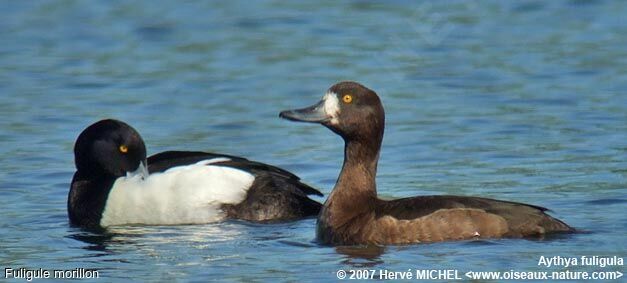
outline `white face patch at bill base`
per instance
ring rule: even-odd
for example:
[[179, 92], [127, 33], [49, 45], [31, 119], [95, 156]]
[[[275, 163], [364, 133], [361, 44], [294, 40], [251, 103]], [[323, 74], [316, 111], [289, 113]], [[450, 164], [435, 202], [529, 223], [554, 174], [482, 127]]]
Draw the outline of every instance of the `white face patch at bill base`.
[[324, 106], [323, 104], [325, 114], [331, 118], [330, 122], [331, 124], [335, 124], [339, 123], [337, 118], [340, 112], [339, 101], [337, 97], [337, 94], [333, 92], [328, 92], [323, 96]]
[[148, 177], [149, 173], [145, 162], [140, 162], [140, 164], [136, 170], [132, 172], [127, 172], [126, 177], [129, 178], [139, 178], [142, 180], [146, 179]]
[[108, 196], [100, 223], [104, 227], [117, 225], [134, 224], [161, 225], [194, 224], [208, 223], [224, 220], [224, 214], [221, 210], [222, 204], [237, 204], [244, 200], [255, 178], [252, 174], [232, 167], [210, 165], [219, 162], [228, 161], [228, 158], [215, 158], [198, 162], [190, 165], [173, 167], [163, 172], [149, 175], [146, 179], [121, 177], [116, 180]]

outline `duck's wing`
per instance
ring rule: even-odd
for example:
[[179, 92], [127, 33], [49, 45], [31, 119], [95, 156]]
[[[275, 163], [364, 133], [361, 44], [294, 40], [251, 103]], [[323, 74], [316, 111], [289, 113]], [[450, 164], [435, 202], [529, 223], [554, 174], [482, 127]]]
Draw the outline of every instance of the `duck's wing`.
[[507, 236], [525, 236], [555, 232], [571, 232], [575, 230], [563, 222], [545, 213], [548, 209], [538, 206], [515, 202], [497, 200], [486, 198], [458, 196], [422, 196], [388, 201], [379, 201], [376, 212], [377, 217], [389, 216], [399, 220], [415, 221], [419, 219], [432, 219], [436, 217], [444, 221], [472, 221], [478, 226], [490, 226], [486, 219], [503, 219], [507, 224]]
[[230, 155], [204, 152], [176, 151], [168, 151], [148, 157], [148, 168], [150, 173], [164, 171], [174, 167], [192, 164], [208, 159], [213, 159], [212, 166], [223, 166], [248, 172], [256, 177], [248, 192], [246, 197], [241, 203], [226, 205], [222, 208], [230, 218], [261, 222], [268, 221], [282, 221], [293, 220], [317, 215], [322, 207], [320, 203], [309, 198], [308, 195], [323, 195], [316, 189], [301, 182], [299, 177], [281, 168], [263, 163], [249, 160], [245, 158]]
[[247, 160], [240, 157], [223, 154], [212, 153], [208, 152], [190, 151], [165, 151], [151, 156], [147, 158], [149, 173], [162, 172], [173, 167], [179, 166], [183, 166], [195, 163], [204, 160], [218, 158], [226, 158], [232, 160]]
[[245, 158], [231, 155], [207, 152], [191, 151], [166, 151], [148, 157], [148, 168], [150, 173], [157, 172], [161, 172], [176, 166], [182, 166], [192, 164], [207, 159], [224, 158], [225, 160], [212, 163], [212, 165], [219, 166], [225, 166], [243, 170], [258, 176], [265, 174], [269, 174], [278, 179], [286, 180], [295, 185], [297, 189], [306, 195], [311, 195], [324, 196], [321, 192], [316, 189], [301, 182], [299, 177], [292, 173], [284, 169], [271, 165], [255, 161], [252, 161]]
[[423, 196], [404, 198], [379, 202], [377, 213], [384, 215], [390, 215], [398, 219], [408, 220], [417, 218], [428, 215], [438, 210], [445, 209], [481, 209], [487, 212], [494, 212], [506, 210], [510, 210], [514, 208], [522, 208], [526, 207], [525, 210], [529, 210], [543, 212], [549, 210], [543, 207], [516, 202], [504, 201], [486, 198], [448, 195], [435, 195], [433, 196]]

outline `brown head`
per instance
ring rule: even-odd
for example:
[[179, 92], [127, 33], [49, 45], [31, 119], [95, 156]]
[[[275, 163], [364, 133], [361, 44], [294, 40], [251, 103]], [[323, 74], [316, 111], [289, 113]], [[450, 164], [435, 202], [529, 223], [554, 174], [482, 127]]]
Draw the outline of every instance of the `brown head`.
[[288, 120], [315, 123], [320, 123], [339, 135], [347, 142], [357, 142], [374, 145], [378, 151], [383, 137], [385, 117], [383, 107], [379, 98], [375, 92], [360, 84], [355, 82], [346, 81], [338, 83], [329, 88], [320, 102], [312, 106], [300, 109], [282, 111], [279, 116]]

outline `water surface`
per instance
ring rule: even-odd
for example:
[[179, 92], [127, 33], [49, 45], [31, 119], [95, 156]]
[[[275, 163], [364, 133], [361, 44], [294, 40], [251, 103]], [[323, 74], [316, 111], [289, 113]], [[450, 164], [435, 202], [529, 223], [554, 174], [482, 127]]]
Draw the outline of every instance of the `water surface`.
[[[131, 278], [149, 281], [265, 280], [334, 281], [338, 270], [370, 269], [400, 271], [411, 269], [455, 269], [460, 271], [562, 271], [568, 268], [537, 266], [540, 256], [627, 256], [627, 155], [627, 4], [622, 1], [440, 1], [436, 3], [351, 1], [343, 2], [280, 3], [272, 1], [231, 1], [224, 3], [193, 1], [5, 1], [0, 9], [0, 225], [0, 268], [96, 269], [107, 282]], [[241, 155], [291, 170], [328, 195], [338, 175], [342, 160], [342, 140], [321, 126], [291, 123], [277, 118], [279, 110], [309, 105], [317, 101], [331, 84], [343, 80], [357, 80], [378, 92], [385, 104], [387, 124], [377, 181], [379, 194], [386, 198], [433, 194], [475, 195], [530, 203], [552, 208], [551, 214], [588, 233], [537, 240], [489, 240], [372, 248], [326, 247], [315, 244], [314, 219], [282, 224], [258, 225], [235, 221], [208, 225], [159, 227], [123, 227], [96, 235], [67, 225], [66, 198], [74, 168], [72, 150], [75, 138], [87, 125], [106, 117], [121, 119], [134, 126], [144, 137], [150, 154], [172, 149], [203, 150]], [[567, 269], [579, 271], [625, 271], [624, 267], [577, 266]]]

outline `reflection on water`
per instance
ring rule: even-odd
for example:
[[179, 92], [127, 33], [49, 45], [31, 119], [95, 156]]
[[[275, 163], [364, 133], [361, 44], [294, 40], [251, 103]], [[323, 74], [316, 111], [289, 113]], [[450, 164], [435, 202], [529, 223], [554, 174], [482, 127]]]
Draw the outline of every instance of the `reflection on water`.
[[82, 248], [87, 250], [103, 252], [107, 251], [106, 247], [107, 247], [109, 241], [112, 241], [112, 239], [115, 236], [111, 234], [102, 234], [87, 232], [80, 231], [69, 235], [66, 237], [88, 244]]
[[341, 246], [335, 247], [336, 252], [346, 256], [342, 263], [353, 267], [360, 268], [374, 267], [385, 262], [379, 257], [385, 252], [386, 248], [384, 246], [370, 245], [366, 246]]
[[76, 232], [68, 235], [69, 238], [80, 241], [86, 244], [83, 248], [94, 251], [112, 251], [111, 247], [115, 247], [127, 245], [136, 246], [161, 245], [165, 245], [170, 243], [183, 241], [192, 244], [199, 248], [205, 245], [209, 245], [213, 243], [221, 243], [235, 240], [240, 237], [242, 232], [237, 225], [229, 225], [225, 223], [221, 225], [165, 226], [116, 226], [108, 228], [98, 232], [92, 232], [83, 230], [76, 228]]

